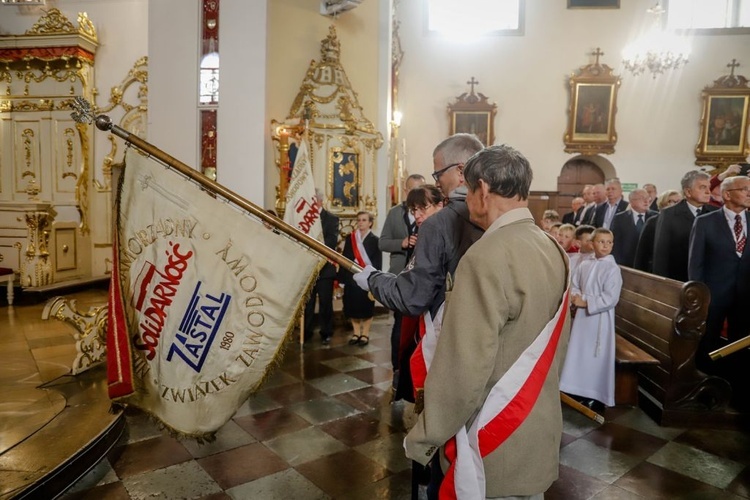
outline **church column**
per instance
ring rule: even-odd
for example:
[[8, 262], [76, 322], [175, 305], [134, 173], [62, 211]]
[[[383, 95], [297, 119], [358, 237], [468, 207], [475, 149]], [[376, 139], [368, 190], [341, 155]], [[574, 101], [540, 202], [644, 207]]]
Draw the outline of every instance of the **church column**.
[[[242, 196], [259, 205], [264, 206], [264, 145], [268, 138], [265, 100], [267, 0], [242, 1], [225, 0], [221, 2], [219, 23], [220, 69], [218, 127], [217, 180]], [[160, 0], [149, 4], [149, 141], [178, 159], [197, 169], [200, 165], [200, 126], [198, 112], [200, 28], [201, 1], [197, 0]]]
[[274, 200], [264, 200], [264, 167], [266, 163], [264, 156], [266, 141], [270, 141], [266, 102], [267, 0], [240, 1], [234, 0], [221, 2], [220, 17], [221, 75], [218, 123], [218, 181], [260, 206], [273, 207]]
[[148, 3], [149, 106], [148, 117], [148, 141], [178, 159], [195, 168], [199, 168], [198, 132], [199, 128], [197, 108], [198, 88], [198, 57], [200, 30], [199, 24], [200, 0], [160, 0]]

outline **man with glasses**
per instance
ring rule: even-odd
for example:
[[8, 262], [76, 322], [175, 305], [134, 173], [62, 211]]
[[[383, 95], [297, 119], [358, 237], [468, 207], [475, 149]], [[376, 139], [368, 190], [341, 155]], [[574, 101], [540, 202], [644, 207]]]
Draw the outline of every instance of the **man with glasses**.
[[453, 274], [462, 255], [482, 235], [482, 229], [470, 222], [465, 200], [467, 192], [462, 172], [465, 162], [484, 147], [473, 134], [460, 133], [452, 136], [440, 143], [433, 152], [434, 171], [432, 175], [437, 185], [448, 198], [448, 204], [445, 208], [426, 220], [420, 228], [419, 239], [414, 251], [414, 260], [397, 276], [390, 273], [377, 272], [369, 267], [362, 272], [355, 275], [355, 280], [363, 289], [369, 289], [377, 300], [389, 308], [411, 316], [417, 316], [429, 310], [433, 315], [444, 301], [447, 273]]
[[[701, 281], [707, 285], [711, 293], [705, 332], [696, 359], [699, 368], [710, 373], [725, 364], [724, 359], [713, 364], [708, 357], [708, 353], [726, 344], [720, 337], [726, 319], [728, 341], [733, 342], [750, 334], [750, 314], [746, 311], [750, 300], [750, 250], [748, 246], [748, 210], [750, 206], [750, 179], [746, 176], [733, 176], [721, 181], [721, 193], [724, 204], [721, 209], [699, 216], [694, 221], [690, 235], [688, 276], [690, 280]], [[737, 353], [730, 355], [736, 359], [741, 356]]]
[[[412, 259], [401, 273], [397, 275], [377, 271], [369, 265], [364, 271], [354, 275], [354, 279], [361, 288], [372, 291], [374, 298], [390, 309], [409, 316], [419, 316], [439, 324], [438, 311], [442, 312], [447, 286], [447, 275], [453, 276], [460, 259], [469, 247], [482, 236], [483, 230], [471, 222], [466, 201], [467, 191], [462, 173], [464, 164], [475, 154], [484, 148], [482, 144], [473, 134], [456, 134], [441, 142], [433, 152], [434, 170], [432, 174], [437, 186], [448, 199], [448, 205], [424, 221], [419, 230], [419, 237]], [[441, 476], [439, 465], [435, 465], [428, 489], [428, 498], [436, 498]], [[412, 498], [417, 498], [416, 475], [413, 471], [412, 486]]]
[[707, 204], [710, 199], [709, 178], [708, 174], [699, 170], [688, 171], [683, 177], [681, 183], [684, 199], [675, 205], [662, 210], [657, 220], [653, 256], [653, 274], [684, 282], [688, 280], [688, 253], [690, 234], [695, 218], [710, 211], [715, 211], [716, 207]]

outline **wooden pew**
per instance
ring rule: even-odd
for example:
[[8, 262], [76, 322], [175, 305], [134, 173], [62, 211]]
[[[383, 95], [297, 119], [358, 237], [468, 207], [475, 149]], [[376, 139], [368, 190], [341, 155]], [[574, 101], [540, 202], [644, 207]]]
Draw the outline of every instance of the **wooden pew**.
[[638, 370], [645, 365], [658, 365], [659, 361], [618, 334], [616, 334], [616, 347], [615, 358], [616, 362], [615, 375], [615, 401], [616, 405], [623, 405], [638, 406]]
[[721, 424], [739, 423], [738, 415], [726, 410], [731, 394], [729, 383], [722, 378], [706, 375], [695, 368], [695, 355], [701, 338], [705, 332], [705, 323], [710, 295], [708, 288], [703, 283], [695, 282], [684, 283], [621, 266], [623, 285], [620, 300], [615, 311], [615, 327], [616, 333], [659, 362], [655, 364], [640, 364], [637, 368], [640, 395], [639, 404], [659, 425], [674, 426], [713, 426]]

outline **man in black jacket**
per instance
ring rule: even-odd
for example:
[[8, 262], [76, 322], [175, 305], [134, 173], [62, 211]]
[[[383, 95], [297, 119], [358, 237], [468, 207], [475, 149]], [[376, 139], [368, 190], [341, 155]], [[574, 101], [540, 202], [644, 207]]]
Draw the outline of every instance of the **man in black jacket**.
[[[305, 308], [305, 341], [310, 340], [313, 335], [315, 302], [317, 297], [319, 304], [319, 316], [320, 334], [324, 345], [329, 345], [333, 332], [333, 288], [336, 275], [336, 269], [332, 263], [327, 262], [321, 270]], [[322, 205], [323, 197], [322, 192], [316, 188], [314, 200], [316, 205], [320, 211], [324, 243], [330, 248], [335, 249], [338, 241], [339, 223], [339, 218], [325, 210]]]
[[626, 210], [616, 215], [612, 221], [610, 228], [614, 236], [614, 243], [612, 254], [617, 264], [629, 267], [634, 267], [635, 255], [640, 236], [647, 220], [659, 213], [648, 210], [649, 196], [645, 189], [636, 189], [628, 195], [630, 207]]
[[665, 208], [661, 211], [657, 222], [654, 246], [653, 265], [653, 273], [665, 277], [684, 282], [688, 280], [688, 259], [690, 234], [695, 218], [700, 215], [718, 209], [708, 204], [710, 197], [710, 177], [707, 173], [697, 170], [693, 170], [686, 173], [681, 180], [681, 185], [684, 197], [682, 201], [675, 205]]

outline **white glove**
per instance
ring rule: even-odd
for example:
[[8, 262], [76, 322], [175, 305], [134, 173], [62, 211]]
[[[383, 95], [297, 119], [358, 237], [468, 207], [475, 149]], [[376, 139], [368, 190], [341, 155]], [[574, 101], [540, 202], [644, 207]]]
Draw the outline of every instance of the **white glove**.
[[353, 279], [359, 287], [365, 291], [369, 291], [368, 279], [371, 273], [377, 271], [372, 265], [367, 265], [362, 271], [353, 275]]

